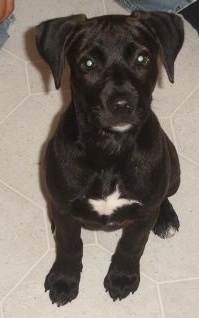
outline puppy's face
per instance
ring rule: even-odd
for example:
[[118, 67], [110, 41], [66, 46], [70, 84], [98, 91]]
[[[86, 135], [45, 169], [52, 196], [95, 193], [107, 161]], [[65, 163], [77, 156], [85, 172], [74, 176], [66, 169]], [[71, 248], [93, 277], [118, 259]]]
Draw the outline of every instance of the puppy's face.
[[71, 47], [68, 53], [68, 60], [71, 70], [71, 79], [74, 99], [77, 100], [76, 106], [84, 109], [91, 123], [109, 130], [124, 131], [129, 129], [145, 119], [148, 114], [150, 109], [151, 95], [154, 88], [157, 76], [157, 65], [158, 47], [153, 38], [141, 29], [139, 24], [132, 29], [132, 23], [125, 18], [106, 17], [96, 20], [95, 18], [85, 25]]
[[160, 13], [133, 12], [131, 16], [111, 15], [88, 19], [83, 15], [74, 16], [47, 21], [38, 26], [37, 33], [37, 46], [42, 56], [51, 67], [55, 80], [56, 87], [60, 88], [61, 76], [65, 59], [67, 59], [71, 70], [72, 97], [77, 112], [90, 125], [107, 130], [123, 132], [132, 128], [137, 128], [145, 121], [149, 114], [152, 94], [157, 78], [157, 59], [160, 54], [170, 81], [173, 82], [174, 68], [174, 61], [183, 43], [183, 27], [181, 19], [174, 14]]

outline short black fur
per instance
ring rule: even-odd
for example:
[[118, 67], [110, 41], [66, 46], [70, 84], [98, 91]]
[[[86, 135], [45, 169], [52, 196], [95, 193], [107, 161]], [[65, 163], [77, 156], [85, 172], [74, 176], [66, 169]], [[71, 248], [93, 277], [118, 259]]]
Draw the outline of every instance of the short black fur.
[[[52, 70], [57, 88], [59, 88], [64, 65], [67, 59], [71, 72], [71, 82], [72, 100], [58, 127], [54, 136], [48, 145], [45, 160], [45, 173], [52, 209], [52, 226], [55, 236], [57, 253], [55, 262], [45, 281], [45, 288], [50, 291], [50, 299], [59, 306], [68, 303], [77, 296], [82, 265], [83, 250], [81, 236], [81, 226], [89, 229], [110, 231], [122, 228], [123, 234], [114, 253], [108, 273], [104, 281], [105, 288], [114, 300], [125, 298], [131, 292], [135, 292], [138, 287], [140, 279], [140, 260], [151, 229], [161, 237], [166, 237], [178, 230], [179, 226], [178, 217], [167, 198], [176, 192], [180, 183], [180, 170], [178, 158], [175, 148], [162, 129], [156, 116], [151, 109], [152, 95], [157, 80], [158, 72], [157, 59], [161, 56], [170, 81], [173, 82], [174, 74], [174, 61], [183, 43], [183, 25], [180, 17], [173, 14], [157, 12], [135, 12], [128, 16], [111, 15], [88, 19], [83, 15], [55, 19], [44, 22], [37, 27], [37, 48]], [[113, 208], [108, 206], [107, 200], [114, 197], [118, 206]], [[94, 206], [102, 200], [106, 211], [101, 211]]]

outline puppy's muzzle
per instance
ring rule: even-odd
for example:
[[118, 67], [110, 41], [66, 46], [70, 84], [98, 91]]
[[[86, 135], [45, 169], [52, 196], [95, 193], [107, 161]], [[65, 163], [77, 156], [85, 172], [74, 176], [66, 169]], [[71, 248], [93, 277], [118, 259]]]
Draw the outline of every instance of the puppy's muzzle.
[[110, 100], [108, 102], [108, 107], [110, 112], [114, 115], [131, 114], [134, 108], [131, 102], [125, 99], [114, 98], [110, 98]]

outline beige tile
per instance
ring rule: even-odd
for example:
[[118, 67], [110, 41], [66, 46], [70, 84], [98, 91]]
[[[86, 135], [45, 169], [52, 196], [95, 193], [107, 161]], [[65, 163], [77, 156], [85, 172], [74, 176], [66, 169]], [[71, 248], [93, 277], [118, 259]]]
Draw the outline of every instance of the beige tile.
[[118, 242], [121, 236], [122, 232], [120, 229], [119, 231], [109, 232], [105, 232], [101, 231], [97, 232], [97, 237], [99, 245], [103, 246], [104, 248], [112, 253], [114, 252]]
[[1, 226], [0, 235], [0, 248], [1, 254], [0, 271], [1, 275], [0, 286], [1, 284], [0, 293], [0, 300], [3, 298], [35, 263], [43, 255], [47, 248], [46, 236], [44, 224], [44, 216], [43, 211], [35, 207], [27, 201], [15, 193], [4, 186], [0, 182], [0, 196], [1, 198], [0, 203], [1, 217], [0, 228]]
[[189, 318], [194, 318], [198, 317], [199, 309], [199, 304], [198, 300], [199, 292], [199, 279], [192, 281], [188, 281], [161, 285], [160, 287], [162, 298], [165, 315], [166, 318], [174, 318], [178, 317]]
[[172, 142], [174, 143], [174, 139], [172, 130], [171, 125], [170, 119], [165, 119], [167, 118], [161, 119], [160, 117], [160, 123], [162, 128]]
[[199, 38], [198, 32], [184, 19], [182, 20], [184, 20], [185, 36], [186, 37], [188, 37], [193, 40], [197, 42], [198, 42]]
[[7, 52], [1, 49], [0, 56], [1, 82], [0, 85], [0, 97], [1, 95], [0, 104], [0, 122], [21, 102], [28, 93], [24, 63]]
[[116, 2], [113, 0], [104, 0], [106, 11], [107, 14], [129, 14], [129, 11], [126, 10], [122, 7]]
[[59, 0], [60, 1], [52, 0], [42, 0], [44, 1], [35, 0], [33, 4], [30, 0], [26, 1], [16, 1], [15, 15], [17, 20], [10, 31], [11, 37], [6, 44], [6, 48], [17, 55], [26, 60], [33, 59], [37, 59], [38, 55], [35, 48], [35, 39], [33, 29], [39, 22], [57, 17], [66, 16], [73, 14], [77, 14], [84, 13], [89, 17], [103, 14], [103, 9], [101, 1], [93, 0], [91, 6], [90, 0], [75, 0], [71, 1]]
[[157, 85], [154, 94], [153, 108], [156, 113], [161, 117], [169, 116], [178, 107], [194, 88], [196, 88], [198, 84], [198, 75], [199, 61], [197, 57], [199, 49], [199, 40], [198, 43], [193, 41], [188, 38], [186, 38], [182, 49], [177, 57], [175, 64], [175, 83], [171, 84], [167, 78], [166, 74], [164, 70], [162, 71], [161, 86]]
[[45, 258], [28, 276], [6, 300], [3, 304], [4, 318], [17, 318], [28, 317], [32, 318], [43, 317], [79, 317], [96, 317], [101, 318], [105, 315], [108, 317], [128, 317], [130, 316], [142, 318], [157, 318], [161, 317], [159, 307], [156, 289], [155, 285], [143, 278], [138, 292], [134, 295], [129, 296], [126, 300], [113, 302], [105, 291], [103, 285], [103, 280], [109, 265], [109, 255], [98, 247], [88, 247], [84, 249], [84, 258], [83, 263], [84, 265], [78, 298], [71, 303], [63, 307], [58, 308], [52, 305], [48, 297], [48, 293], [45, 294], [43, 287], [43, 280], [49, 269], [54, 258], [54, 252], [49, 253]]
[[183, 105], [175, 114], [173, 117], [174, 128], [176, 136], [179, 151], [194, 161], [199, 163], [199, 138], [193, 138], [193, 136], [199, 136], [199, 106], [198, 102], [199, 98], [199, 88]]
[[[0, 142], [1, 146], [0, 151], [0, 166], [1, 164], [0, 178], [39, 204], [45, 207], [45, 204], [41, 188], [40, 175], [41, 168], [40, 161], [42, 160], [44, 145], [50, 130], [52, 131], [56, 121], [55, 117], [62, 106], [62, 94], [58, 93], [52, 93], [47, 95], [40, 94], [29, 97], [21, 106], [0, 128]], [[65, 104], [67, 97], [66, 97], [63, 104]]]
[[163, 240], [157, 237], [152, 234], [147, 244], [141, 263], [141, 270], [146, 274], [157, 281], [164, 281], [178, 279], [182, 279], [192, 277], [199, 276], [199, 266], [198, 268], [199, 258], [198, 248], [199, 234], [198, 230], [199, 224], [198, 212], [199, 200], [199, 186], [198, 182], [199, 178], [199, 170], [197, 166], [182, 158], [181, 159], [182, 181], [179, 190], [176, 195], [171, 198], [171, 201], [179, 217], [181, 226], [179, 232], [173, 237], [169, 239]]
[[[32, 94], [36, 93], [53, 91], [57, 90], [55, 88], [54, 80], [51, 71], [49, 67], [44, 61], [40, 60], [41, 61], [28, 62], [27, 67], [30, 86], [30, 91]], [[67, 65], [66, 64], [64, 73], [62, 79], [62, 86], [64, 90], [69, 91], [70, 89], [70, 75], [69, 66]]]
[[85, 229], [82, 229], [81, 234], [81, 236], [84, 246], [91, 244], [95, 244], [95, 233], [94, 231], [90, 231]]

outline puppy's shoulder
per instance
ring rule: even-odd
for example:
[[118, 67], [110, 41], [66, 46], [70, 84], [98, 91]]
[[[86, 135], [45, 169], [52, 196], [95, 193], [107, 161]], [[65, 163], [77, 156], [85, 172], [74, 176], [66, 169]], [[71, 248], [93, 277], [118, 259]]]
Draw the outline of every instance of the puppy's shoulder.
[[157, 146], [157, 145], [162, 143], [164, 139], [164, 133], [162, 129], [159, 121], [156, 115], [152, 112], [151, 111], [150, 115], [145, 123], [142, 127], [138, 136], [138, 137], [137, 141], [140, 148], [141, 149], [149, 150], [150, 149]]

